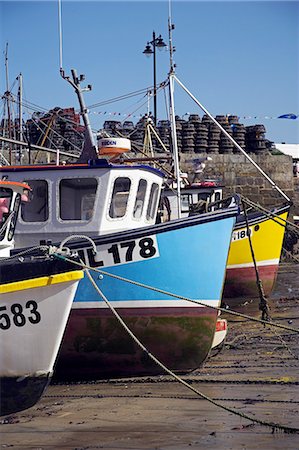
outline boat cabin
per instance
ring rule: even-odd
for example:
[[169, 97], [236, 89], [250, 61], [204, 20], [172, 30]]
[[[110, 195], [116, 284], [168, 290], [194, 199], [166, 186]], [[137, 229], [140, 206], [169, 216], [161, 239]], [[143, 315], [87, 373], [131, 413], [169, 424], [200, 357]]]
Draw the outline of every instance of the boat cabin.
[[15, 227], [16, 227], [19, 209], [21, 202], [25, 203], [28, 199], [28, 196], [30, 189], [28, 185], [23, 183], [6, 181], [2, 179], [0, 182], [0, 258], [5, 258], [10, 256], [10, 252], [14, 245], [14, 239]]
[[42, 240], [58, 242], [73, 234], [96, 236], [128, 229], [132, 229], [154, 224], [156, 219], [162, 183], [164, 176], [162, 172], [149, 166], [139, 165], [112, 164], [105, 159], [98, 159], [87, 164], [28, 166], [5, 166], [0, 168], [0, 174], [10, 180], [14, 180], [28, 183], [32, 189], [29, 201], [22, 204], [20, 217], [16, 227], [15, 239], [17, 248], [36, 245]]
[[[211, 180], [191, 184], [181, 188], [181, 217], [187, 217], [192, 214], [208, 211], [207, 210], [208, 204], [210, 212], [218, 209], [221, 205], [221, 201], [223, 197], [223, 186], [222, 186]], [[178, 215], [178, 206], [176, 189], [166, 187], [162, 192], [164, 212], [166, 212], [167, 220], [177, 219]]]

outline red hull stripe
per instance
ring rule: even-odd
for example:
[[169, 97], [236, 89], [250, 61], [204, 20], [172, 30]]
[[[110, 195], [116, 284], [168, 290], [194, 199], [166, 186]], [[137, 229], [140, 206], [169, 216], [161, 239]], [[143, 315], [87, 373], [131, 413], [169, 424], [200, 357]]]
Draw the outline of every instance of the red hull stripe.
[[[184, 308], [176, 307], [166, 308], [168, 307], [151, 308], [117, 308], [117, 312], [119, 313], [121, 317], [140, 317], [144, 316], [159, 317], [190, 317], [213, 316], [218, 312], [212, 308], [206, 307], [194, 307]], [[92, 308], [72, 309], [72, 316], [103, 317], [111, 316], [113, 314], [109, 308]]]

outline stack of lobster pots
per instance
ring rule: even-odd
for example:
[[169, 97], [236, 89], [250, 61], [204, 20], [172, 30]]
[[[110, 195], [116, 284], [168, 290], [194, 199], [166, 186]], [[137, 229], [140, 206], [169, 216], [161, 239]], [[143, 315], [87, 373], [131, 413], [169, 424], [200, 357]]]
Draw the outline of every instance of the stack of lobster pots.
[[189, 120], [193, 121], [195, 125], [196, 129], [195, 142], [195, 153], [204, 153], [208, 151], [208, 146], [209, 132], [208, 123], [205, 122], [205, 118], [203, 117], [201, 121], [198, 115], [190, 115]]
[[196, 131], [195, 124], [189, 119], [189, 120], [182, 123], [182, 148], [184, 152], [189, 153], [193, 153], [195, 149], [195, 139]]
[[182, 141], [183, 143], [182, 136], [183, 124], [186, 121], [178, 116], [176, 116], [175, 119], [176, 127], [176, 131], [177, 141], [178, 151], [181, 152], [183, 151], [183, 146]]
[[130, 136], [130, 135], [134, 130], [134, 125], [133, 121], [124, 121], [122, 129], [122, 134], [125, 136]]
[[170, 121], [168, 120], [160, 120], [158, 123], [158, 125], [157, 130], [161, 140], [166, 148], [168, 149], [170, 148], [171, 130], [170, 125]]
[[[227, 135], [223, 132], [219, 128], [208, 115], [204, 114], [202, 118], [197, 114], [190, 114], [188, 120], [175, 116], [178, 151], [183, 153], [212, 154], [230, 154], [239, 152]], [[265, 139], [265, 129], [264, 125], [245, 126], [239, 122], [238, 116], [230, 115], [217, 115], [215, 118], [228, 134], [244, 149], [249, 152], [259, 154], [266, 154], [271, 143]], [[134, 142], [142, 146], [144, 141], [146, 122], [146, 115], [139, 120], [135, 126], [131, 121], [124, 122], [123, 127], [123, 131], [124, 135], [129, 135]], [[169, 120], [160, 120], [156, 129], [159, 137], [168, 150], [171, 143], [171, 130]], [[152, 134], [151, 138], [155, 151], [164, 152], [154, 135]], [[104, 128], [112, 131], [111, 121], [106, 121]]]
[[265, 134], [266, 130], [264, 126], [265, 125], [253, 125], [255, 126], [250, 126], [246, 127], [246, 149], [250, 152], [258, 154], [263, 154], [267, 153], [267, 142], [265, 138]]
[[[246, 129], [244, 125], [242, 124], [236, 123], [234, 124], [233, 125], [233, 137], [235, 141], [239, 144], [241, 148], [245, 149], [246, 147], [245, 137], [246, 135]], [[238, 153], [240, 151], [236, 148], [234, 148], [234, 153]]]
[[144, 141], [144, 137], [145, 121], [146, 119], [144, 115], [135, 125], [134, 131], [131, 131], [130, 136], [130, 138], [135, 144], [140, 146], [141, 148], [142, 146]]

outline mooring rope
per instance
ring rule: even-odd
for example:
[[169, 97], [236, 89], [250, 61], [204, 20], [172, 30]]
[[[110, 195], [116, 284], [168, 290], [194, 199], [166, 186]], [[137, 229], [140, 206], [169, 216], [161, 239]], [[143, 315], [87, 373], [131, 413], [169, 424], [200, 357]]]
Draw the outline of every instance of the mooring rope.
[[[281, 226], [286, 227], [286, 225], [288, 225], [292, 227], [299, 233], [299, 226], [294, 223], [293, 223], [286, 219], [284, 219], [277, 214], [272, 211], [268, 210], [260, 205], [253, 202], [247, 198], [242, 195], [240, 195], [241, 199], [250, 206], [265, 213], [266, 216], [270, 218]], [[275, 219], [279, 219], [280, 220], [275, 220]]]
[[[90, 274], [90, 270], [102, 275], [106, 275], [119, 280], [126, 282], [170, 296], [195, 303], [201, 306], [207, 307], [258, 322], [289, 330], [299, 334], [299, 330], [289, 327], [264, 320], [251, 317], [238, 312], [230, 311], [220, 307], [216, 307], [194, 300], [184, 297], [150, 286], [112, 274], [103, 271], [89, 266], [81, 260], [79, 262], [69, 258], [60, 253], [55, 253], [55, 248], [48, 246], [39, 246], [38, 248], [44, 251], [48, 250], [50, 255], [73, 263], [84, 269], [90, 281], [100, 296], [104, 301], [120, 323], [140, 348], [157, 364], [167, 373], [173, 377], [177, 381], [213, 405], [242, 418], [258, 424], [272, 428], [272, 431], [281, 430], [287, 433], [299, 433], [299, 428], [281, 425], [277, 423], [261, 420], [244, 413], [228, 407], [209, 397], [202, 393], [169, 369], [147, 349], [128, 327], [121, 317], [97, 285]], [[17, 254], [15, 257], [20, 257], [21, 254], [29, 253], [29, 250]], [[56, 250], [61, 251], [62, 247]]]
[[186, 297], [176, 294], [151, 286], [141, 283], [110, 273], [104, 271], [90, 266], [85, 263], [81, 262], [77, 262], [59, 254], [52, 253], [55, 257], [61, 258], [80, 266], [81, 268], [90, 270], [103, 275], [140, 287], [160, 293], [164, 295], [183, 300], [205, 307], [235, 316], [241, 317], [251, 321], [257, 322], [263, 324], [272, 326], [299, 334], [299, 330], [282, 324], [274, 323], [273, 321], [269, 321], [248, 316], [242, 313], [211, 305]]
[[256, 278], [256, 282], [260, 299], [259, 308], [262, 312], [262, 319], [267, 321], [271, 320], [269, 307], [268, 304], [267, 300], [264, 293], [262, 282], [260, 278], [254, 251], [251, 236], [248, 219], [245, 203], [242, 199], [243, 211], [244, 209], [244, 214], [246, 225], [248, 241], [249, 241], [250, 250], [254, 266]]
[[112, 312], [119, 322], [139, 347], [158, 365], [167, 373], [171, 376], [177, 381], [195, 393], [202, 398], [206, 400], [210, 403], [228, 412], [255, 423], [272, 428], [272, 431], [277, 430], [281, 430], [287, 433], [299, 433], [299, 429], [295, 427], [284, 426], [277, 423], [264, 421], [253, 417], [245, 413], [226, 406], [219, 402], [204, 394], [177, 375], [173, 371], [169, 369], [157, 358], [148, 350], [129, 328], [115, 309], [101, 290], [97, 285], [90, 274], [89, 270], [86, 270], [86, 273], [90, 281], [98, 293]]
[[274, 336], [278, 338], [283, 346], [287, 351], [294, 359], [299, 360], [299, 357], [295, 354], [293, 352], [289, 347], [286, 342], [283, 338], [275, 329], [271, 329], [270, 332], [272, 332]]
[[284, 253], [285, 252], [287, 256], [288, 256], [292, 259], [297, 262], [299, 262], [299, 258], [298, 258], [290, 252], [283, 247], [282, 249]]

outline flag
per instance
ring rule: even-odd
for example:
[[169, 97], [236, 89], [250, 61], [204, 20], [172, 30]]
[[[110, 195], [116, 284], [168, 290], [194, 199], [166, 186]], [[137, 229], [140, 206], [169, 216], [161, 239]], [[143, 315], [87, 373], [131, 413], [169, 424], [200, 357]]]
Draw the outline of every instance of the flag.
[[288, 113], [290, 114], [284, 114], [279, 116], [278, 119], [292, 119], [294, 120], [298, 118], [299, 116], [292, 113]]

